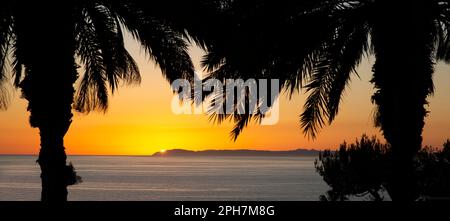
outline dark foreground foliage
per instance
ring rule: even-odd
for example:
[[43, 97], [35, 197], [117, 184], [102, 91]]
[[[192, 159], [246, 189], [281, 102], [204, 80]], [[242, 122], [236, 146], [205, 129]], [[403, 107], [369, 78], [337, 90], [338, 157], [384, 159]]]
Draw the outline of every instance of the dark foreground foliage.
[[[320, 153], [319, 157], [315, 162], [316, 171], [322, 176], [324, 181], [332, 188], [319, 198], [324, 201], [341, 201], [361, 197], [371, 200], [380, 201], [385, 199], [386, 194], [382, 194], [385, 190], [389, 195], [389, 185], [392, 175], [392, 157], [390, 145], [381, 143], [376, 137], [369, 137], [365, 134], [353, 144], [342, 143], [337, 151], [326, 150]], [[437, 199], [450, 199], [450, 140], [447, 140], [442, 149], [427, 147], [422, 148], [415, 158], [415, 178], [417, 182], [415, 186], [422, 200]]]

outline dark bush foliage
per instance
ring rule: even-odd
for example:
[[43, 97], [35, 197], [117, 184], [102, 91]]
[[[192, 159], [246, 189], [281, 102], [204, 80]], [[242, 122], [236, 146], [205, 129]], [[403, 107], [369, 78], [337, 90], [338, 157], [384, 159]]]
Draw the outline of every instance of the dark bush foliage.
[[[388, 184], [392, 168], [390, 146], [382, 143], [375, 137], [370, 137], [364, 135], [353, 144], [342, 143], [337, 151], [326, 150], [320, 153], [319, 157], [315, 162], [316, 171], [322, 176], [324, 180], [331, 188], [326, 194], [320, 196], [320, 199], [326, 201], [339, 201], [348, 200], [352, 197], [359, 197], [368, 196], [370, 200], [380, 201], [384, 199], [382, 192]], [[418, 153], [415, 161], [416, 165], [416, 173], [417, 187], [422, 199], [444, 199], [450, 196], [450, 140], [447, 140], [442, 149], [437, 149], [429, 147], [425, 147]]]

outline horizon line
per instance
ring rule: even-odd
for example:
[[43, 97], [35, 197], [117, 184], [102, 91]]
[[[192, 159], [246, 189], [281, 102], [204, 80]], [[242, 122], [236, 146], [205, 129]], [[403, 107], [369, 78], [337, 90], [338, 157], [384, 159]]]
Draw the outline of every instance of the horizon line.
[[[312, 148], [308, 149], [304, 148], [298, 148], [286, 150], [277, 150], [255, 149], [210, 149], [198, 150], [194, 150], [179, 148], [172, 148], [174, 149], [161, 149], [152, 153], [148, 154], [65, 154], [68, 156], [127, 156], [134, 157], [147, 156], [151, 156], [157, 153], [159, 153], [163, 150], [167, 151], [176, 150], [183, 150], [197, 152], [214, 150], [215, 151], [236, 151], [243, 150], [258, 151], [279, 152], [285, 152], [299, 150], [318, 151], [316, 152], [324, 151]], [[0, 156], [39, 156], [38, 152], [37, 154], [30, 153], [0, 153]]]

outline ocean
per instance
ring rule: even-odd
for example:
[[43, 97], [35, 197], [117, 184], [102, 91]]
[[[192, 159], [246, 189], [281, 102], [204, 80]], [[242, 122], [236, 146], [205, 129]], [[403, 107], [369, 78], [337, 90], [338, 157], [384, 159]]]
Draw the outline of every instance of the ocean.
[[[69, 187], [69, 201], [135, 201], [170, 200], [176, 201], [199, 200], [256, 201], [260, 200], [275, 201], [283, 200], [292, 201], [317, 201], [320, 195], [326, 192], [329, 188], [315, 171], [314, 164], [314, 157], [158, 157], [136, 156], [69, 156], [68, 161], [72, 162], [77, 172], [83, 179], [83, 183]], [[0, 156], [0, 201], [36, 201], [40, 199], [40, 170], [35, 161], [37, 156]]]

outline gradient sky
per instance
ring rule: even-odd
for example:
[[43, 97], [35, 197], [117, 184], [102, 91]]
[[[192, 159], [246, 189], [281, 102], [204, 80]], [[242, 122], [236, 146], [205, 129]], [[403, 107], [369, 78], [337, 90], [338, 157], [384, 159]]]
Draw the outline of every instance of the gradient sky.
[[[163, 77], [158, 67], [146, 57], [144, 51], [130, 37], [126, 36], [127, 47], [138, 63], [142, 74], [142, 85], [134, 87], [123, 87], [111, 98], [110, 107], [106, 114], [97, 113], [85, 114], [75, 113], [72, 125], [65, 139], [66, 150], [68, 154], [147, 155], [163, 149], [181, 148], [194, 150], [213, 149], [252, 149], [285, 150], [298, 148], [335, 149], [343, 141], [353, 141], [364, 133], [381, 137], [378, 129], [373, 127], [372, 117], [374, 108], [370, 101], [373, 90], [370, 80], [373, 58], [365, 59], [358, 69], [361, 78], [354, 76], [351, 85], [347, 90], [338, 116], [333, 124], [324, 128], [315, 140], [310, 140], [303, 135], [299, 126], [298, 120], [306, 95], [302, 93], [294, 95], [290, 101], [284, 94], [280, 103], [280, 120], [278, 124], [270, 126], [249, 125], [235, 143], [230, 139], [231, 123], [216, 125], [208, 121], [207, 115], [174, 115], [171, 110], [172, 93], [169, 84]], [[25, 100], [21, 99], [19, 91], [13, 91], [12, 102], [8, 110], [0, 112], [0, 154], [36, 154], [39, 150], [39, 142], [38, 129], [34, 129], [29, 126]], [[440, 63], [436, 67], [435, 79], [436, 93], [430, 100], [430, 112], [424, 132], [424, 145], [440, 146], [450, 135], [450, 66]], [[191, 53], [199, 71], [199, 61], [203, 52], [192, 46]]]

